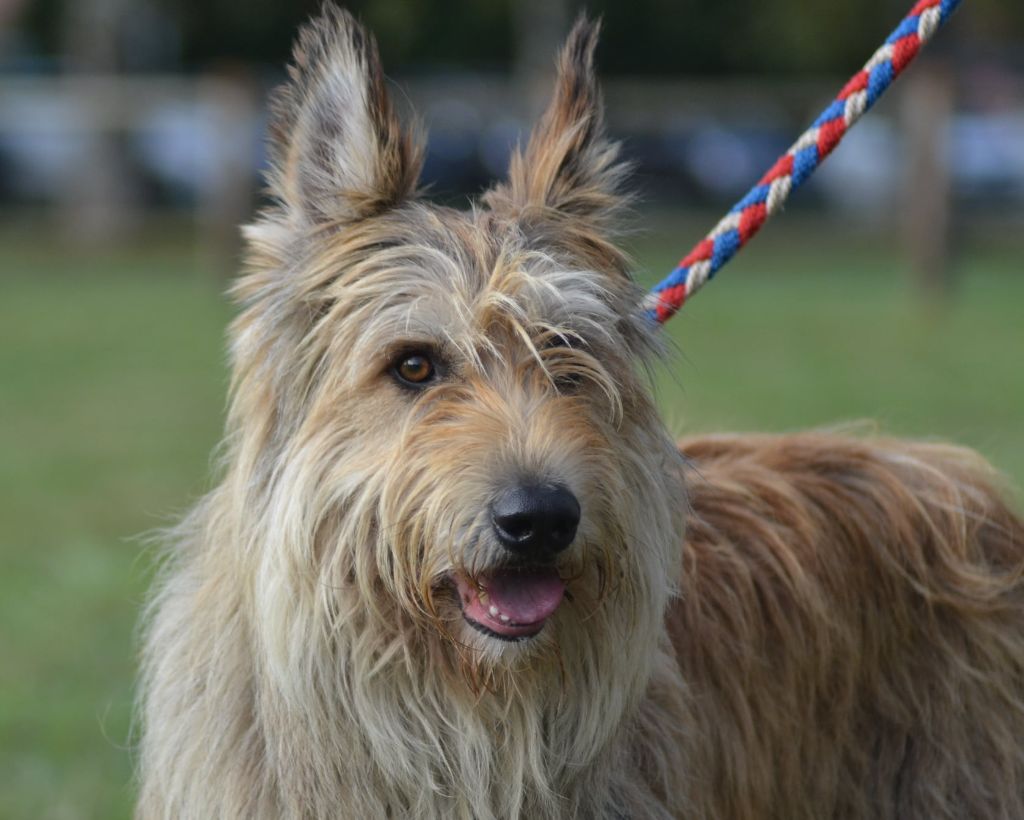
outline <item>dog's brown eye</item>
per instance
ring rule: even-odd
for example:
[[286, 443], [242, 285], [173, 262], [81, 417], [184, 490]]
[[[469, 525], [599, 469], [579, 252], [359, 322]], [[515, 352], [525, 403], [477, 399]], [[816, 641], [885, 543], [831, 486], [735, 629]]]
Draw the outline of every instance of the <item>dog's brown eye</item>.
[[393, 372], [402, 382], [416, 386], [424, 385], [434, 379], [436, 372], [434, 365], [429, 356], [422, 353], [404, 354], [393, 367]]

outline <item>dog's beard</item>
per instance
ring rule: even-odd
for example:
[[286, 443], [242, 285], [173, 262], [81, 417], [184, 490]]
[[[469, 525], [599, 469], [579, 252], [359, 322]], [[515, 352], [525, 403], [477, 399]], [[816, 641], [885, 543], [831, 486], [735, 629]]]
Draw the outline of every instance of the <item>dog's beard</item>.
[[[463, 560], [445, 564], [425, 579], [423, 609], [433, 616], [423, 625], [427, 640], [439, 641], [454, 670], [476, 691], [511, 687], [522, 690], [539, 677], [562, 688], [581, 658], [592, 658], [597, 644], [615, 640], [605, 627], [613, 621], [635, 622], [635, 613], [615, 611], [629, 605], [631, 595], [622, 596], [619, 586], [636, 573], [624, 564], [628, 554], [616, 527], [601, 528], [615, 535], [602, 541], [595, 537], [582, 538], [555, 561], [541, 563], [516, 561], [491, 543], [462, 545], [456, 552]], [[439, 552], [447, 556], [451, 551], [441, 546]]]
[[[395, 508], [398, 519], [379, 515], [389, 505], [366, 498], [346, 505], [345, 513], [332, 516], [320, 533], [327, 539], [324, 588], [340, 603], [329, 608], [354, 614], [381, 637], [391, 634], [391, 641], [403, 644], [402, 658], [411, 653], [446, 661], [437, 674], [453, 673], [465, 679], [473, 689], [494, 688], [498, 678], [507, 674], [524, 676], [543, 668], [565, 675], [565, 647], [607, 640], [601, 625], [609, 620], [632, 621], [631, 613], [614, 614], [610, 611], [623, 606], [622, 585], [640, 570], [627, 566], [630, 553], [618, 521], [586, 522], [576, 543], [555, 559], [543, 563], [517, 560], [495, 542], [482, 515], [466, 516], [438, 513], [438, 504], [423, 503]], [[366, 514], [373, 515], [370, 522], [352, 520]], [[596, 509], [604, 506], [591, 498], [589, 505]], [[357, 534], [365, 538], [361, 544], [351, 539]]]

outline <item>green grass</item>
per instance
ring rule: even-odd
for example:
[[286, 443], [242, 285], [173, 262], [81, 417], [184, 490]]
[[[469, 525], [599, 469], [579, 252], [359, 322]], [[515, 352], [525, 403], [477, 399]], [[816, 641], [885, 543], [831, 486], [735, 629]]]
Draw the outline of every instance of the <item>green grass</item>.
[[132, 798], [128, 745], [134, 666], [134, 629], [149, 570], [136, 535], [165, 523], [202, 488], [210, 449], [218, 436], [225, 381], [221, 355], [223, 325], [228, 316], [215, 283], [200, 277], [188, 253], [174, 250], [93, 256], [6, 243], [0, 252], [0, 622], [0, 818], [112, 818], [128, 816]]
[[[219, 433], [226, 381], [222, 336], [229, 313], [218, 293], [225, 284], [203, 272], [187, 246], [166, 243], [100, 254], [68, 250], [37, 235], [0, 237], [0, 659], [0, 818], [113, 818], [129, 816], [131, 801], [130, 717], [135, 658], [134, 627], [150, 572], [149, 557], [135, 536], [172, 520], [205, 486], [210, 453]], [[719, 429], [784, 430], [865, 418], [878, 419], [886, 431], [923, 437], [954, 439], [979, 448], [1019, 483], [1024, 479], [1024, 328], [1021, 248], [975, 249], [960, 260], [960, 287], [948, 308], [924, 310], [906, 285], [896, 253], [873, 238], [816, 234], [817, 226], [790, 217], [771, 228], [668, 326], [678, 351], [658, 378], [659, 397], [676, 432]], [[660, 276], [706, 224], [688, 222], [672, 229], [661, 224], [635, 246], [642, 268]]]

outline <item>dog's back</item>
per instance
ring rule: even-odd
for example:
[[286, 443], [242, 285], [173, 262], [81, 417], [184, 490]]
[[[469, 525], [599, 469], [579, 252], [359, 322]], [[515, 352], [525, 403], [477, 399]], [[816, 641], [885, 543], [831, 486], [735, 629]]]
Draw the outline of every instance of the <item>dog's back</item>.
[[870, 817], [875, 818], [1018, 818], [1024, 816], [1024, 662], [1024, 523], [999, 500], [989, 468], [974, 454], [961, 449], [822, 434], [786, 436], [719, 436], [686, 440], [680, 447], [692, 462], [688, 547], [681, 577], [682, 595], [669, 616], [670, 632], [692, 692], [692, 801], [696, 816], [768, 818]]

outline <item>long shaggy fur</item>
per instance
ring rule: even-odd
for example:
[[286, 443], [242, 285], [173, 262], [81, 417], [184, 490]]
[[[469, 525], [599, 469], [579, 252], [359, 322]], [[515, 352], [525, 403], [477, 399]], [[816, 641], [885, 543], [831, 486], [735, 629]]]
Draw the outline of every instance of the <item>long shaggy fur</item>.
[[1024, 816], [1024, 602], [1024, 525], [998, 498], [991, 469], [974, 453], [953, 447], [810, 433], [790, 436], [721, 436], [682, 442], [682, 448], [692, 460], [687, 546], [681, 574], [682, 594], [669, 613], [668, 626], [690, 691], [688, 772], [692, 816], [733, 818], [1010, 818]]
[[[392, 114], [372, 38], [344, 12], [329, 8], [299, 36], [292, 81], [276, 96], [270, 186], [275, 202], [248, 230], [249, 267], [233, 291], [241, 310], [231, 329], [232, 393], [220, 483], [169, 536], [168, 561], [150, 604], [143, 665], [140, 818], [267, 817], [586, 818], [1024, 817], [1024, 619], [1021, 582], [1024, 523], [1002, 504], [985, 464], [962, 450], [829, 435], [714, 438], [674, 444], [655, 412], [643, 366], [658, 346], [612, 236], [625, 171], [604, 131], [593, 63], [596, 27], [580, 20], [561, 54], [555, 98], [504, 182], [466, 213], [428, 204], [416, 196], [420, 151]], [[504, 485], [525, 478], [566, 484], [584, 510], [576, 538], [558, 564], [568, 597], [537, 637], [511, 645], [472, 631], [462, 619], [452, 577], [479, 578], [505, 559], [488, 523], [488, 505]], [[412, 393], [389, 374], [396, 357], [411, 349], [431, 351], [443, 373], [428, 389]]]

